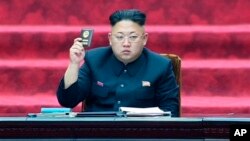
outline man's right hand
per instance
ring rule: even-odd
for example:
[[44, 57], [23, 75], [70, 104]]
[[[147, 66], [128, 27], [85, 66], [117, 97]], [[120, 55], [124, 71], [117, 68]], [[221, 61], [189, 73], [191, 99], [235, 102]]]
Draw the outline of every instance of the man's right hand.
[[73, 64], [80, 64], [83, 60], [85, 56], [85, 50], [82, 44], [82, 38], [79, 37], [79, 38], [74, 39], [74, 44], [71, 46], [69, 56], [70, 54], [70, 62]]

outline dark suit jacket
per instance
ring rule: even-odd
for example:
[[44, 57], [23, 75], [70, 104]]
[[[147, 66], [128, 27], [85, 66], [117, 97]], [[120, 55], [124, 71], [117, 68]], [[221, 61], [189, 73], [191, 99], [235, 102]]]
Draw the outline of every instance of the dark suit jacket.
[[78, 81], [72, 85], [68, 89], [64, 89], [63, 78], [58, 88], [57, 95], [59, 103], [63, 106], [72, 108], [81, 102], [85, 100], [86, 107], [85, 111], [116, 111], [120, 106], [133, 107], [158, 107], [165, 111], [171, 111], [172, 116], [178, 116], [179, 112], [178, 103], [179, 103], [178, 94], [179, 87], [177, 84], [172, 68], [172, 61], [153, 52], [148, 49], [144, 48], [140, 57], [135, 61], [126, 65], [116, 59], [110, 47], [102, 47], [88, 51], [85, 56], [85, 61], [83, 65], [80, 69]]

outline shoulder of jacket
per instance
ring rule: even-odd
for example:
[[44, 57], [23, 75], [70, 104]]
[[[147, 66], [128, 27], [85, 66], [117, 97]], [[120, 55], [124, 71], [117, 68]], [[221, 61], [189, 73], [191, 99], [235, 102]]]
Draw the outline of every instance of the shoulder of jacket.
[[158, 64], [167, 64], [172, 61], [171, 60], [171, 59], [168, 58], [158, 53], [152, 51], [148, 49], [144, 49], [144, 51], [143, 51], [146, 56], [147, 57], [149, 62], [152, 62]]
[[112, 54], [112, 49], [109, 47], [99, 47], [97, 48], [96, 48], [89, 50], [86, 51], [85, 60], [90, 60], [90, 61], [92, 60], [101, 59], [106, 57]]

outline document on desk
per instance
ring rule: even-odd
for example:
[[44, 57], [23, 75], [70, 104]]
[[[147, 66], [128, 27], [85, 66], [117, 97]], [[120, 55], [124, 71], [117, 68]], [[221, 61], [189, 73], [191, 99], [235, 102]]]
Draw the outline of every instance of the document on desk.
[[40, 113], [28, 113], [28, 115], [26, 116], [31, 117], [74, 117], [76, 114], [73, 112], [72, 112], [71, 108], [54, 107], [43, 107], [42, 106], [41, 111]]
[[76, 117], [112, 117], [123, 116], [118, 113], [120, 112], [112, 111], [104, 111], [100, 112], [80, 112], [76, 114]]
[[64, 117], [75, 117], [76, 115], [76, 113], [72, 112], [67, 113], [59, 112], [55, 112], [53, 113], [29, 113], [28, 112], [27, 117], [33, 118], [37, 118], [35, 117], [40, 118], [38, 117], [43, 118], [50, 118], [48, 117], [57, 118], [61, 117], [59, 118]]
[[169, 111], [164, 111], [162, 110], [158, 107], [141, 108], [130, 107], [120, 107], [119, 110], [125, 114], [127, 116], [166, 116], [171, 117], [171, 112]]

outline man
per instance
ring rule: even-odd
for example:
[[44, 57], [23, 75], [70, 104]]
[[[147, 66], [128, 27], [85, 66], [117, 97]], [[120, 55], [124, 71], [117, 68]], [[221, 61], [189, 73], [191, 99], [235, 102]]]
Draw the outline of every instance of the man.
[[[59, 103], [63, 106], [72, 108], [81, 102], [85, 100], [85, 111], [115, 111], [119, 109], [119, 107], [137, 107], [141, 108], [152, 107], [158, 107], [165, 111], [170, 111], [174, 117], [179, 115], [179, 102], [178, 95], [179, 87], [177, 84], [172, 68], [171, 60], [161, 56], [143, 47], [147, 44], [148, 35], [145, 31], [145, 25], [146, 15], [140, 11], [132, 9], [133, 10], [123, 10], [117, 11], [111, 15], [109, 19], [112, 27], [111, 31], [108, 35], [110, 46], [106, 47], [100, 47], [86, 52], [81, 43], [82, 39], [77, 37], [70, 49], [70, 62], [63, 78], [58, 88], [57, 95]], [[80, 67], [80, 63], [84, 60], [84, 64]]]

